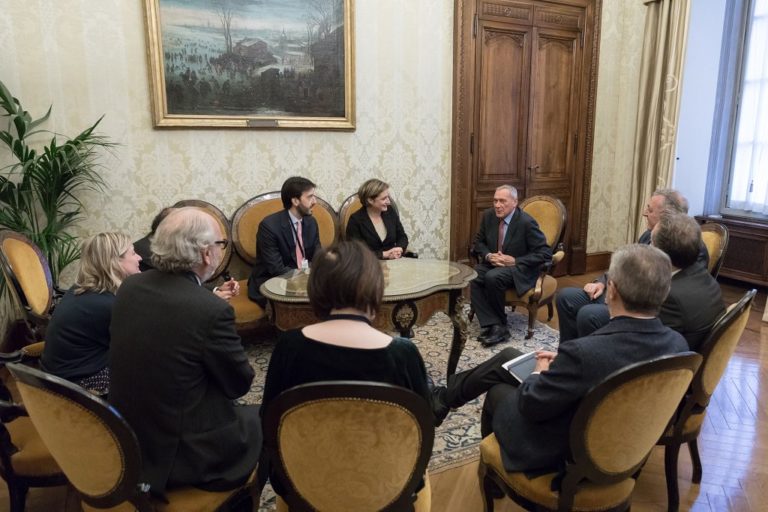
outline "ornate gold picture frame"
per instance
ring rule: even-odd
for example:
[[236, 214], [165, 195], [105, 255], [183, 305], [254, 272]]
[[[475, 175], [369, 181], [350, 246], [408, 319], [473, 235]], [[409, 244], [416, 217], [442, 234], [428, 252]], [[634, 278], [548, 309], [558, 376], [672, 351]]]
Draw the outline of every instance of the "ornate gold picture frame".
[[353, 0], [145, 0], [147, 35], [153, 118], [156, 127], [219, 127], [275, 129], [326, 129], [351, 130], [355, 127], [354, 100]]

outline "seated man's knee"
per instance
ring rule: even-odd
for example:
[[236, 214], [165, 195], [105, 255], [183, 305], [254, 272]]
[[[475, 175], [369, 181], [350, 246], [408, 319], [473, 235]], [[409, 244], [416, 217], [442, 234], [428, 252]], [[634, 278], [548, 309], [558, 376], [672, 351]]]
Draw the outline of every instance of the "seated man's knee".
[[514, 282], [509, 275], [508, 269], [501, 267], [495, 268], [488, 271], [485, 276], [484, 283], [486, 287], [503, 290], [513, 286]]
[[576, 319], [577, 329], [579, 337], [588, 335], [607, 324], [610, 320], [610, 314], [606, 305], [600, 304], [589, 304], [582, 307], [579, 311]]

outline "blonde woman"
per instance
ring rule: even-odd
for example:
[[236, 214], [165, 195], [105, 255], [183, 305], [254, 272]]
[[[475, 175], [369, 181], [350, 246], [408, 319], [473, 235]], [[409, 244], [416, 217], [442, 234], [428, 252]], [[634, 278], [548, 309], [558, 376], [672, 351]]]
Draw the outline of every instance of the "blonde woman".
[[46, 332], [46, 341], [41, 363], [45, 371], [71, 381], [96, 394], [103, 395], [108, 392], [109, 380], [108, 358], [110, 339], [109, 330], [113, 305], [116, 291], [127, 276], [140, 272], [139, 263], [142, 258], [135, 252], [131, 239], [123, 233], [110, 232], [95, 235], [85, 240], [82, 245], [80, 269], [75, 283], [55, 309]]

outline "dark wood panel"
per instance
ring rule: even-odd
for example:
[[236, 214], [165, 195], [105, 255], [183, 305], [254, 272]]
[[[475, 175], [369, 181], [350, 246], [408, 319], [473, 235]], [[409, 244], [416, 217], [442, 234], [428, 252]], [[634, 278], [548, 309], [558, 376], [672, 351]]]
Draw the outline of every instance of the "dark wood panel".
[[713, 222], [725, 225], [729, 232], [729, 243], [720, 272], [720, 276], [741, 280], [746, 282], [768, 286], [768, 224], [752, 221], [747, 219], [727, 218], [720, 219], [698, 216], [697, 220], [702, 223]]

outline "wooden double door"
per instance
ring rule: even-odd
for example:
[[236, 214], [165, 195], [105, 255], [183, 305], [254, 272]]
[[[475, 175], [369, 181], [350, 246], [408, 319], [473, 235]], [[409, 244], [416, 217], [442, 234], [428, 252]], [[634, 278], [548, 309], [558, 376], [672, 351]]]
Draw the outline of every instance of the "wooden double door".
[[451, 259], [458, 260], [465, 258], [484, 209], [491, 207], [494, 191], [499, 185], [510, 184], [518, 189], [520, 199], [540, 194], [555, 196], [565, 203], [568, 214], [566, 237], [567, 269], [572, 273], [583, 273], [585, 269], [587, 217], [597, 53], [596, 11], [598, 0], [516, 1], [494, 0], [456, 0], [456, 10], [452, 184]]

